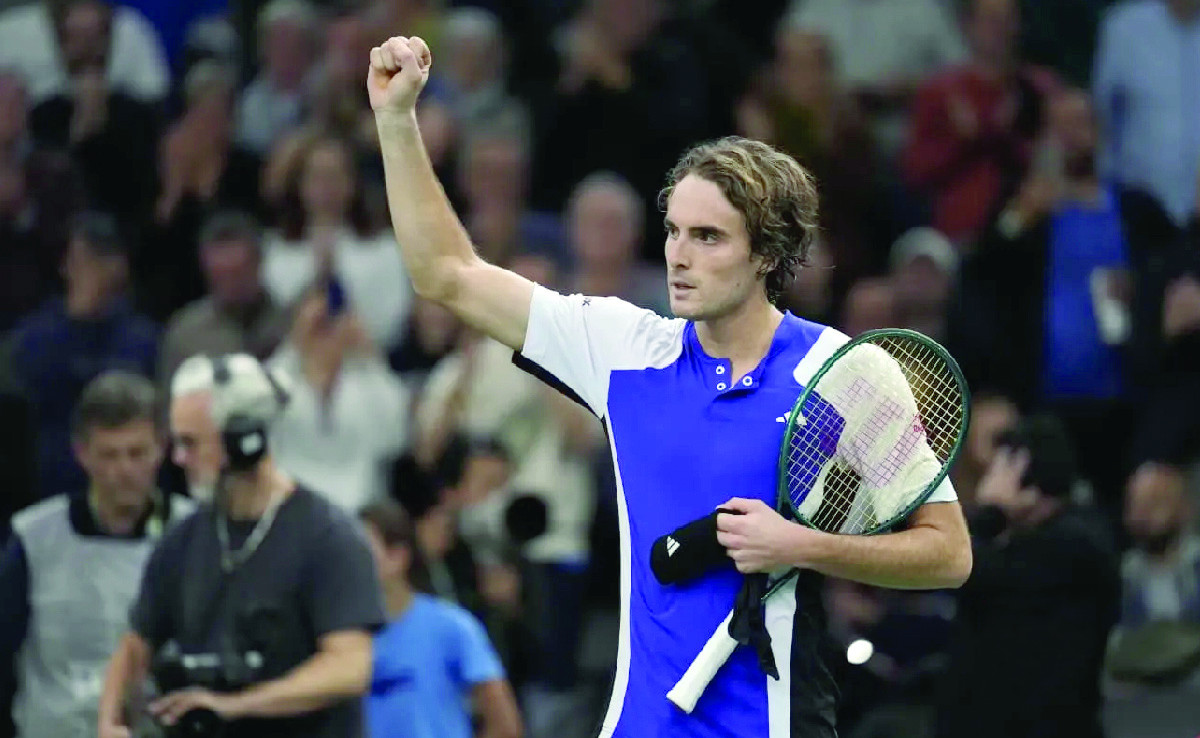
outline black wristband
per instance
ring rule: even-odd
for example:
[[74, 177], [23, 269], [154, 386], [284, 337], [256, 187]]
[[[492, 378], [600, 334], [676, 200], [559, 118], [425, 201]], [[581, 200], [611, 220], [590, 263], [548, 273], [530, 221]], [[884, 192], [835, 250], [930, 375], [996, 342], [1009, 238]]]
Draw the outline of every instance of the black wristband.
[[720, 509], [689, 523], [668, 534], [661, 537], [653, 544], [650, 557], [651, 569], [661, 584], [675, 584], [701, 576], [716, 569], [733, 565], [725, 549], [717, 540], [717, 515], [721, 513], [738, 514], [734, 511]]

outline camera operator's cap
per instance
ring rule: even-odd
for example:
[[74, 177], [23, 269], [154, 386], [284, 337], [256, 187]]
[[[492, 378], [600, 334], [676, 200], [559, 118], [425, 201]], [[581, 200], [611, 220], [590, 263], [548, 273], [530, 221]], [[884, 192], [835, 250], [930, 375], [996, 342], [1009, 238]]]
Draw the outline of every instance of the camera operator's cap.
[[890, 265], [894, 271], [919, 258], [929, 258], [938, 269], [947, 274], [955, 274], [959, 264], [959, 254], [955, 247], [944, 234], [932, 227], [916, 227], [905, 232], [893, 244], [890, 256]]

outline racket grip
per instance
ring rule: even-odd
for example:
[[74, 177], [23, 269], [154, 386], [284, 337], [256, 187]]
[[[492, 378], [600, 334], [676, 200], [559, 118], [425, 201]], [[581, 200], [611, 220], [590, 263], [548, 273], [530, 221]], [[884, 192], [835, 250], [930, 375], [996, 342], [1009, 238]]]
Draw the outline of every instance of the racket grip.
[[732, 610], [722, 622], [676, 684], [667, 695], [668, 699], [686, 713], [691, 713], [699, 698], [721, 667], [736, 649], [738, 642], [729, 635], [729, 625], [733, 614]]

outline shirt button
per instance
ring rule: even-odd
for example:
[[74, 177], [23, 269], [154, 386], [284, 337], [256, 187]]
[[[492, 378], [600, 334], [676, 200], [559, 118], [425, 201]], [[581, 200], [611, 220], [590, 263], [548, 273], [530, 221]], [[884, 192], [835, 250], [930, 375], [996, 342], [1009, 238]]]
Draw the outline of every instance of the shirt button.
[[723, 375], [725, 372], [725, 367], [722, 365], [718, 365], [715, 370], [718, 375]]
[[753, 381], [751, 377], [749, 376], [745, 376], [742, 381], [745, 386], [751, 386]]
[[725, 390], [727, 387], [726, 383], [722, 382], [717, 384], [717, 389], [721, 391]]

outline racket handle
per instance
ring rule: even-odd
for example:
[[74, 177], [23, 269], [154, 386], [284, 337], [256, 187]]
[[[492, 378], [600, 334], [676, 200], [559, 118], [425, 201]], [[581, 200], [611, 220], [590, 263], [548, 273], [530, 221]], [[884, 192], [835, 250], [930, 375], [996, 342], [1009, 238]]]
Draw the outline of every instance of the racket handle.
[[736, 649], [738, 642], [729, 635], [729, 625], [733, 614], [732, 610], [721, 623], [692, 663], [667, 696], [669, 700], [685, 712], [691, 714], [699, 698], [718, 671]]

